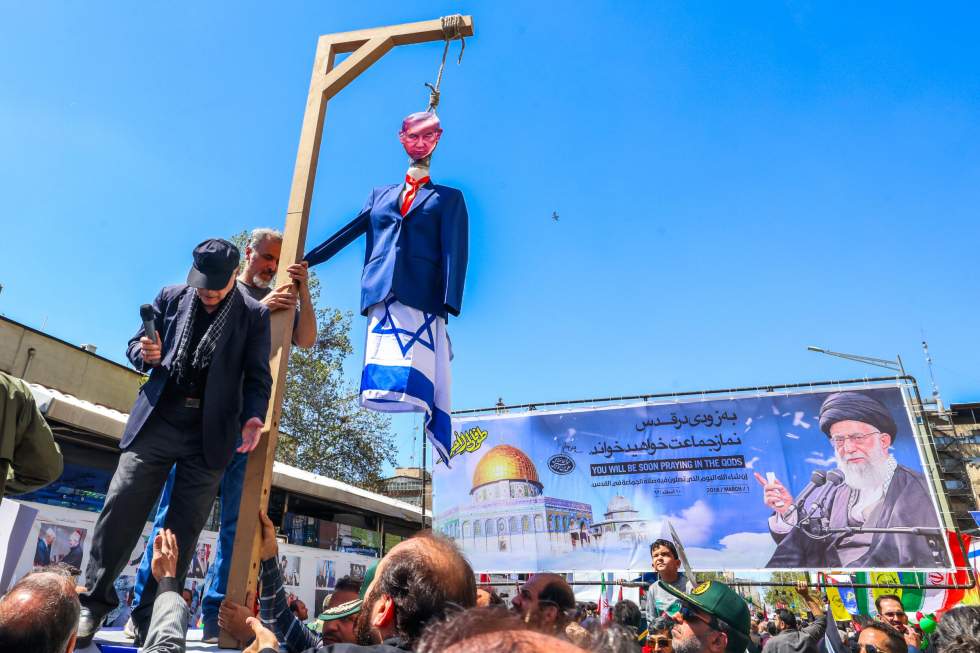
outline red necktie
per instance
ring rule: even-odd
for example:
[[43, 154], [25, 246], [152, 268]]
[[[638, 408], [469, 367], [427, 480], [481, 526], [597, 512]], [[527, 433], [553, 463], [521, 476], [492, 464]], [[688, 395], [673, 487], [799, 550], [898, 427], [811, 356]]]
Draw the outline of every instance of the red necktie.
[[407, 175], [405, 181], [411, 187], [406, 194], [401, 207], [401, 213], [403, 217], [407, 214], [412, 205], [414, 199], [420, 187], [431, 180], [428, 175], [415, 181], [411, 176]]

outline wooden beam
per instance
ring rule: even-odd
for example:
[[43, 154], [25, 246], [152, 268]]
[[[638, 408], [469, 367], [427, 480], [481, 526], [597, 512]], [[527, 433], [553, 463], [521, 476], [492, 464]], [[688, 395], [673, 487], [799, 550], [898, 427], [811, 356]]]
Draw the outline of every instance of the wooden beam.
[[[280, 263], [280, 270], [301, 260], [304, 250], [311, 203], [328, 101], [395, 46], [444, 40], [441, 20], [427, 21], [320, 36], [318, 41], [287, 209]], [[248, 593], [256, 591], [259, 563], [260, 534], [258, 512], [267, 509], [290, 349], [294, 316], [288, 310], [272, 313], [272, 352], [270, 364], [272, 373], [272, 393], [263, 431], [258, 447], [248, 456], [226, 597], [230, 600], [244, 605]], [[229, 633], [222, 630], [219, 641], [221, 648], [242, 647]], [[461, 20], [460, 35], [466, 37], [474, 35], [472, 17], [466, 16]], [[336, 54], [352, 53], [335, 67]]]

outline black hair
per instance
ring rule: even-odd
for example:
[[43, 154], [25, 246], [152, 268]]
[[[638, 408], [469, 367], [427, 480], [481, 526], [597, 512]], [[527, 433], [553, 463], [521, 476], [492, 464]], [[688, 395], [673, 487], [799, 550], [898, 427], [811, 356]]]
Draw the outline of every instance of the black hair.
[[770, 636], [776, 636], [779, 632], [778, 627], [771, 621], [767, 621], [766, 629]]
[[636, 633], [630, 628], [613, 623], [609, 627], [600, 630], [595, 633], [589, 650], [593, 653], [635, 653], [639, 648], [636, 639]]
[[[881, 613], [881, 602], [884, 600], [892, 600], [897, 602], [902, 606], [902, 602], [900, 597], [894, 594], [884, 594], [878, 596], [875, 600], [875, 605], [876, 609], [879, 614]], [[903, 608], [904, 611], [904, 605]]]
[[980, 606], [960, 606], [954, 607], [954, 608], [945, 613], [940, 621], [936, 630], [934, 640], [937, 650], [952, 653], [966, 653], [980, 650]]
[[793, 629], [797, 628], [797, 622], [796, 615], [786, 609], [778, 609], [776, 612], [778, 617], [787, 628]]
[[422, 545], [395, 550], [387, 556], [368, 599], [374, 599], [382, 595], [388, 595], [395, 605], [395, 629], [402, 642], [411, 647], [420, 636], [429, 620], [443, 618], [450, 602], [462, 608], [469, 608], [475, 605], [476, 585], [472, 569], [452, 541], [440, 535], [425, 533], [411, 539], [423, 541], [429, 546]]
[[672, 541], [664, 539], [656, 539], [650, 546], [650, 554], [652, 555], [655, 549], [659, 547], [663, 547], [667, 548], [675, 559], [679, 559], [676, 547]]
[[638, 605], [630, 600], [624, 599], [616, 604], [613, 609], [613, 621], [619, 625], [631, 628], [639, 632], [641, 624], [641, 613]]
[[[41, 568], [26, 575], [12, 587], [0, 602], [0, 651], [29, 651], [33, 653], [63, 653], [78, 624], [80, 605], [75, 589], [74, 580], [67, 568], [58, 565]], [[16, 605], [13, 596], [28, 594], [32, 599], [29, 606]]]
[[893, 627], [885, 622], [877, 621], [868, 621], [862, 624], [862, 631], [867, 630], [875, 630], [886, 635], [889, 649], [886, 653], [908, 653], [908, 646], [902, 635]]
[[559, 577], [550, 579], [538, 593], [538, 601], [547, 601], [555, 604], [563, 611], [572, 610], [575, 606], [575, 599], [574, 594], [570, 587], [565, 580]]
[[362, 585], [362, 581], [351, 577], [352, 576], [346, 575], [337, 580], [334, 588], [334, 592], [345, 591], [357, 593], [360, 593]]

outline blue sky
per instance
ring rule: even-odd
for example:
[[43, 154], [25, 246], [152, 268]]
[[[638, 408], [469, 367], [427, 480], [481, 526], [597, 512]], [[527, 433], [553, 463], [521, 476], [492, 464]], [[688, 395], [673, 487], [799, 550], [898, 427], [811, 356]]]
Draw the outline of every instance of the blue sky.
[[[96, 343], [101, 354], [122, 361], [125, 342], [138, 325], [137, 309], [163, 285], [184, 279], [194, 243], [257, 225], [282, 225], [318, 34], [426, 19], [459, 11], [475, 15], [477, 36], [469, 40], [462, 66], [447, 66], [441, 110], [445, 133], [431, 169], [435, 181], [464, 189], [471, 217], [471, 258], [462, 317], [449, 324], [455, 350], [453, 400], [457, 408], [611, 395], [846, 378], [876, 373], [872, 368], [805, 352], [808, 344], [890, 358], [899, 352], [927, 391], [928, 378], [919, 343], [926, 333], [946, 401], [980, 400], [976, 382], [976, 208], [980, 202], [980, 78], [976, 74], [978, 9], [962, 3], [939, 10], [890, 4], [776, 3], [522, 3], [512, 2], [218, 3], [139, 5], [120, 3], [5, 3], [0, 28], [0, 193], [6, 242], [0, 313], [75, 343]], [[434, 81], [442, 45], [430, 44], [394, 49], [329, 104], [308, 241], [313, 246], [351, 218], [373, 186], [398, 181], [406, 164], [395, 134], [401, 117], [426, 105], [425, 81]], [[328, 304], [356, 311], [362, 242], [319, 268]], [[407, 463], [414, 418], [398, 418], [401, 460]], [[360, 348], [347, 366], [353, 378], [359, 369]], [[354, 341], [362, 342], [363, 321], [357, 318]]]

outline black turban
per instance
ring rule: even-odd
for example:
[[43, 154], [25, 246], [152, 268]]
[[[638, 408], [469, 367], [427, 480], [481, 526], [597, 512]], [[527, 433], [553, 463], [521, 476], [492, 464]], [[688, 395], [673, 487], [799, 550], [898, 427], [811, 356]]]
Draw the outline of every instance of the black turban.
[[879, 432], [890, 434], [893, 443], [896, 437], [897, 425], [889, 411], [882, 403], [871, 397], [858, 392], [840, 392], [829, 395], [821, 405], [819, 420], [821, 430], [829, 437], [831, 426], [837, 422], [851, 420], [873, 425]]

